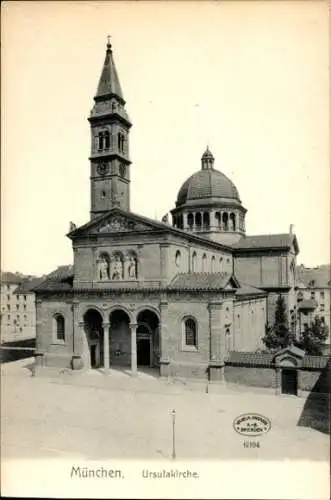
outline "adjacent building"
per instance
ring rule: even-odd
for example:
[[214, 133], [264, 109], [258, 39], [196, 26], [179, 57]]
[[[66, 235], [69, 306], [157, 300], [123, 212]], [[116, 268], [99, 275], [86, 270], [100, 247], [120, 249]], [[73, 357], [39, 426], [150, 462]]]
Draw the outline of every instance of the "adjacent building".
[[[322, 265], [314, 268], [310, 268], [300, 265], [297, 269], [297, 285], [296, 290], [299, 325], [299, 331], [303, 331], [305, 326], [309, 326], [312, 320], [318, 315], [327, 326], [330, 332], [330, 311], [331, 303], [330, 299], [331, 293], [331, 286], [330, 265]], [[330, 334], [327, 341], [330, 344]]]
[[40, 283], [41, 279], [36, 277], [28, 276], [18, 273], [5, 272], [1, 274], [1, 342], [14, 341], [22, 339], [34, 338], [36, 335], [36, 314], [35, 295], [33, 288]]

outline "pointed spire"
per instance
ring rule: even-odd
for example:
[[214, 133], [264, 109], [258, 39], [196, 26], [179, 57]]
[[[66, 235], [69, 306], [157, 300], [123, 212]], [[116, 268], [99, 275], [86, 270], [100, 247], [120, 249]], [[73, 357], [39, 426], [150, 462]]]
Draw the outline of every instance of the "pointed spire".
[[107, 39], [106, 55], [101, 75], [99, 82], [97, 91], [96, 98], [110, 94], [118, 96], [119, 98], [123, 100], [123, 95], [114, 61], [112, 51], [112, 46], [110, 42], [110, 36], [108, 36]]
[[213, 167], [214, 161], [214, 157], [210, 150], [208, 144], [207, 147], [201, 158], [202, 169], [212, 169]]

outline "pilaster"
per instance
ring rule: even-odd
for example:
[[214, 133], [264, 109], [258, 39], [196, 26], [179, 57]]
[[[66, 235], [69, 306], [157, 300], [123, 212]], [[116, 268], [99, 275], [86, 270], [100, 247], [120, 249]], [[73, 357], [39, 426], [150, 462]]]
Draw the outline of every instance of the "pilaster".
[[166, 300], [162, 300], [159, 305], [160, 315], [161, 320], [160, 323], [160, 375], [167, 377], [169, 376], [169, 366], [170, 362], [169, 357], [169, 335], [167, 326], [168, 308], [168, 303]]

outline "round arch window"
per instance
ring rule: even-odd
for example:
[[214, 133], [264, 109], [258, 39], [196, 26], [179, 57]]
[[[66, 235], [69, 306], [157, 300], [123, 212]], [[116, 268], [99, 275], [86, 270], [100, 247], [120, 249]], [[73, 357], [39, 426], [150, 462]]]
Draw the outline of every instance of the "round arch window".
[[181, 252], [178, 250], [177, 249], [175, 256], [175, 263], [177, 267], [180, 267], [181, 257]]

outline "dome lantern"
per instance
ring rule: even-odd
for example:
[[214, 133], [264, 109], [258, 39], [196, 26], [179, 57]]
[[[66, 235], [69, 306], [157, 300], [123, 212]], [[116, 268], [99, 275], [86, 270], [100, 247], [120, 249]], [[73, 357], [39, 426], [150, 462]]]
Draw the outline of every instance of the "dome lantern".
[[213, 169], [214, 161], [214, 157], [213, 155], [209, 149], [208, 145], [207, 147], [201, 158], [201, 166], [202, 170], [209, 169]]

